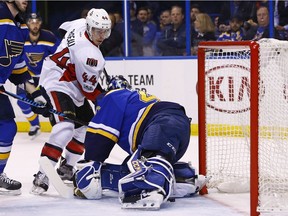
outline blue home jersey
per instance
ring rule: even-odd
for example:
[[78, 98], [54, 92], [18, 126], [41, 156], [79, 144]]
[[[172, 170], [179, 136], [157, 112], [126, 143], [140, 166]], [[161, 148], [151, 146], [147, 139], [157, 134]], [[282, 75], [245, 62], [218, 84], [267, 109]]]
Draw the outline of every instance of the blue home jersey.
[[[5, 2], [0, 2], [0, 84], [4, 84], [9, 77], [13, 83], [17, 84], [21, 83], [31, 77], [27, 71], [27, 68], [24, 60], [22, 54], [24, 43], [28, 35], [28, 29], [26, 25], [20, 22], [14, 21], [18, 19], [16, 18], [14, 19], [7, 6]], [[11, 73], [15, 75], [15, 76], [10, 77]]]
[[242, 29], [235, 32], [231, 31], [232, 30], [225, 32], [224, 32], [218, 37], [217, 41], [242, 41], [244, 36], [244, 34], [242, 30]]
[[[96, 110], [96, 114], [89, 124], [87, 132], [96, 133], [105, 137], [111, 140], [116, 143], [127, 152], [130, 153], [137, 149], [136, 142], [140, 127], [148, 113], [151, 108], [158, 100], [155, 96], [149, 95], [142, 91], [136, 91], [124, 89], [119, 89], [108, 92], [102, 99], [98, 97]], [[95, 144], [96, 139], [91, 142]]]
[[41, 72], [42, 67], [45, 57], [55, 52], [60, 42], [53, 33], [47, 30], [41, 29], [40, 31], [40, 35], [37, 42], [31, 42], [29, 38], [25, 41], [24, 50], [24, 58], [28, 67], [29, 73], [33, 76], [39, 76]]
[[[96, 106], [96, 113], [88, 125], [85, 141], [85, 159], [103, 162], [107, 159], [116, 142], [123, 151], [125, 151], [130, 155], [138, 149], [139, 145], [149, 150], [156, 149], [169, 156], [172, 161], [176, 158], [181, 157], [188, 145], [190, 136], [190, 123], [188, 117], [186, 116], [184, 107], [176, 103], [171, 102], [159, 101], [155, 96], [144, 93], [146, 92], [125, 89], [111, 90], [105, 96], [105, 93], [97, 97]], [[176, 151], [171, 151], [172, 148], [168, 147], [167, 142], [173, 142], [173, 147]]]

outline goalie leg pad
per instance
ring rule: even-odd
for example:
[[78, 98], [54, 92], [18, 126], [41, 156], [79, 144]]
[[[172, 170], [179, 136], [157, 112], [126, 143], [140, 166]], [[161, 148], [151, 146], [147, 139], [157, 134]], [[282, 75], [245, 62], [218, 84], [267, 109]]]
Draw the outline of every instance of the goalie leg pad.
[[170, 198], [177, 198], [193, 196], [201, 190], [211, 178], [212, 177], [208, 177], [201, 175], [197, 175], [195, 174], [195, 170], [190, 163], [182, 162], [177, 162], [177, 163], [173, 165], [176, 182], [174, 188], [173, 193]]
[[150, 207], [157, 208], [170, 197], [172, 190], [173, 185], [175, 180], [174, 179], [173, 168], [170, 163], [161, 157], [153, 157], [146, 160], [141, 159], [141, 160], [134, 161], [134, 165], [137, 161], [139, 167], [138, 171], [133, 172], [119, 180], [119, 196], [122, 207], [127, 208], [139, 208], [143, 208], [143, 206], [147, 206], [148, 203]]
[[116, 164], [103, 163], [102, 167], [101, 168], [101, 182], [103, 191], [105, 189], [112, 190], [118, 192], [118, 184], [119, 180], [130, 173], [129, 168], [128, 170], [127, 164], [118, 165]]
[[102, 196], [101, 175], [100, 168], [101, 170], [102, 163], [98, 162], [89, 162], [82, 160], [77, 163], [76, 168], [77, 166], [77, 170], [75, 174], [74, 185], [74, 191], [75, 195], [82, 198], [91, 199], [100, 199]]
[[173, 167], [176, 180], [177, 183], [188, 183], [195, 182], [195, 178], [197, 178], [197, 175], [195, 175], [195, 170], [190, 163], [184, 162], [178, 162], [174, 164]]

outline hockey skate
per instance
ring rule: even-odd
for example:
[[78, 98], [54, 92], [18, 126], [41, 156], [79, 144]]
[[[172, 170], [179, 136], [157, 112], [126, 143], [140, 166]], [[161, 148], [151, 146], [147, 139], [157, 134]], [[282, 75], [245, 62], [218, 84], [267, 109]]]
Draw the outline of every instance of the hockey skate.
[[49, 180], [47, 176], [43, 173], [42, 174], [39, 170], [38, 173], [34, 175], [33, 186], [31, 190], [31, 193], [37, 195], [38, 195], [42, 194], [48, 190], [49, 186]]
[[61, 157], [59, 168], [57, 168], [57, 172], [60, 177], [64, 182], [70, 184], [68, 183], [72, 183], [74, 172], [75, 174], [75, 170], [73, 166], [67, 164], [67, 160], [63, 157]]
[[7, 177], [5, 173], [1, 173], [0, 176], [0, 194], [11, 195], [19, 195], [21, 194], [21, 190], [20, 190], [22, 186], [21, 183], [15, 180], [13, 180]]
[[30, 135], [31, 140], [35, 139], [38, 135], [40, 135], [41, 132], [40, 127], [39, 125], [35, 125], [37, 126], [32, 126], [30, 127], [30, 131], [28, 133], [29, 137]]
[[144, 192], [140, 193], [142, 194], [125, 197], [121, 198], [121, 207], [124, 209], [136, 209], [155, 210], [159, 210], [161, 205], [164, 201], [164, 196], [157, 190], [149, 192], [142, 191]]

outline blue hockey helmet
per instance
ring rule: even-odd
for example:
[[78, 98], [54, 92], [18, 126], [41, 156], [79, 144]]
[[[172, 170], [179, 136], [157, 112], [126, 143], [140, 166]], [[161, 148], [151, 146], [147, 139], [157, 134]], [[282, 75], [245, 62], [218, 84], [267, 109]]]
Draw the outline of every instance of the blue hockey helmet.
[[31, 13], [29, 14], [28, 15], [26, 21], [26, 23], [33, 22], [35, 22], [37, 20], [41, 22], [42, 22], [42, 17], [37, 13]]
[[129, 83], [122, 75], [117, 75], [119, 76], [112, 77], [112, 78], [109, 83], [108, 85], [108, 89], [109, 91], [111, 90], [123, 88], [128, 89], [132, 89], [132, 87]]

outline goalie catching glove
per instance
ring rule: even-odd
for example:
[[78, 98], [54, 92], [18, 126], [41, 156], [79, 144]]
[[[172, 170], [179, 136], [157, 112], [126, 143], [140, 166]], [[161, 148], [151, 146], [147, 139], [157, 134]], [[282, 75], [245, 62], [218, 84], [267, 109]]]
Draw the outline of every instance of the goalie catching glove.
[[81, 198], [92, 199], [101, 199], [102, 195], [101, 176], [101, 174], [100, 170], [101, 170], [102, 163], [98, 162], [89, 161], [81, 160], [76, 164], [77, 170], [75, 174], [74, 185], [74, 194], [79, 197]]

